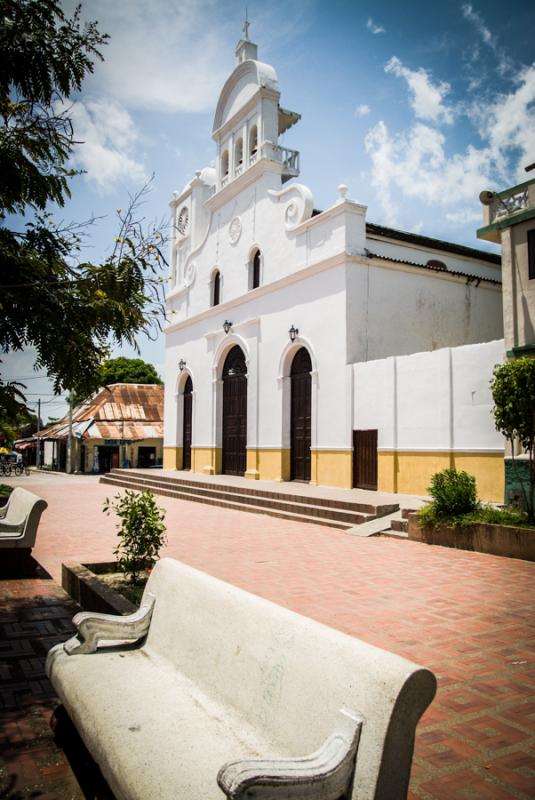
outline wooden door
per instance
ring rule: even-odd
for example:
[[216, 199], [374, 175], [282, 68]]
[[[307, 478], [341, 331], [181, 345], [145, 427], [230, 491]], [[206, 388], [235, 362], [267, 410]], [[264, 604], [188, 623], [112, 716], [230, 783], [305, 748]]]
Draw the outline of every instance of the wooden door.
[[353, 430], [353, 487], [373, 490], [377, 490], [378, 461], [377, 454], [378, 430]]
[[184, 388], [183, 401], [183, 455], [182, 470], [191, 470], [191, 454], [192, 432], [192, 392], [193, 390], [191, 377], [189, 375]]
[[240, 347], [236, 346], [231, 349], [225, 361], [223, 372], [223, 439], [222, 470], [224, 474], [237, 475], [244, 475], [246, 467], [247, 411], [247, 382], [245, 357]]
[[310, 481], [311, 473], [311, 374], [312, 366], [310, 356], [306, 348], [301, 348], [296, 354], [293, 360], [291, 370], [291, 480]]

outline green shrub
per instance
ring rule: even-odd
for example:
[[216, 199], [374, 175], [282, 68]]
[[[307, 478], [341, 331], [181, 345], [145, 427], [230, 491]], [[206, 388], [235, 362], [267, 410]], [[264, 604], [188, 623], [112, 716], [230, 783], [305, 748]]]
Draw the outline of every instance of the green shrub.
[[0, 483], [0, 497], [9, 497], [14, 488], [10, 486], [2, 483]]
[[120, 542], [113, 553], [117, 556], [119, 570], [129, 574], [132, 582], [137, 583], [141, 571], [151, 568], [157, 560], [160, 549], [166, 542], [164, 517], [166, 512], [156, 505], [153, 493], [150, 489], [145, 489], [141, 493], [126, 490], [124, 495], [118, 494], [113, 501], [106, 499], [102, 510], [109, 514], [111, 509], [115, 512], [122, 522], [117, 525]]
[[461, 517], [474, 511], [479, 508], [475, 478], [464, 471], [458, 471], [454, 468], [448, 468], [436, 473], [432, 477], [428, 492], [434, 501], [419, 512], [419, 517], [422, 524], [429, 524], [433, 525], [441, 521], [458, 521]]
[[533, 523], [529, 521], [527, 513], [520, 509], [515, 507], [498, 508], [482, 506], [476, 510], [462, 517], [462, 524], [479, 523], [485, 523], [496, 524], [515, 527], [534, 527]]

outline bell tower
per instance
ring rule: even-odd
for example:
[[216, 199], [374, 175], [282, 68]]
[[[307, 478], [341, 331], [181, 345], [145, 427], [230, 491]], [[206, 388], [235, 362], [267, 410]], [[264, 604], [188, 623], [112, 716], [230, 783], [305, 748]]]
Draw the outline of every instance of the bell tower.
[[258, 46], [249, 39], [249, 22], [246, 16], [243, 28], [243, 37], [235, 47], [236, 65], [221, 91], [215, 114], [212, 136], [217, 145], [216, 194], [247, 176], [252, 179], [251, 169], [259, 172], [267, 170], [280, 174], [280, 184], [299, 175], [299, 151], [281, 147], [278, 142], [278, 137], [300, 120], [300, 115], [282, 108], [280, 104], [280, 94], [277, 76], [273, 67], [258, 60]]

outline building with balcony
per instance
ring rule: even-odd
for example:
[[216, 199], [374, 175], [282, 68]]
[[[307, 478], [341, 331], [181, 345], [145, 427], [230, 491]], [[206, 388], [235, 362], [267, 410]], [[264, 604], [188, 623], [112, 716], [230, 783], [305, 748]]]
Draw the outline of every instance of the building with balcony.
[[297, 480], [349, 488], [354, 486], [423, 493], [434, 469], [458, 463], [484, 478], [486, 496], [494, 498], [503, 486], [503, 445], [491, 425], [489, 383], [478, 378], [477, 363], [493, 364], [503, 351], [491, 344], [502, 337], [500, 256], [369, 222], [365, 205], [352, 199], [346, 186], [333, 187], [333, 203], [321, 212], [315, 208], [312, 191], [300, 181], [300, 154], [280, 146], [279, 136], [300, 120], [299, 114], [283, 108], [275, 68], [258, 60], [257, 46], [245, 37], [236, 46], [236, 66], [222, 88], [214, 117], [215, 166], [204, 167], [171, 199], [172, 233], [167, 307], [164, 436], [164, 467], [211, 475], [217, 473], [281, 481]]
[[503, 313], [505, 349], [509, 358], [524, 354], [535, 355], [535, 178], [497, 193], [484, 190], [480, 196], [484, 209], [484, 226], [478, 230], [477, 234], [479, 238], [501, 244], [502, 250]]

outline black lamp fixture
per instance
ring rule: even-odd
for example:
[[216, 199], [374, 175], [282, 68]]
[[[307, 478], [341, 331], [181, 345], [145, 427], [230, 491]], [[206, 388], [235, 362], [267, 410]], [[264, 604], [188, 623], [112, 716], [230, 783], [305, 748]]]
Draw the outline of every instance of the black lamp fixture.
[[232, 322], [225, 320], [224, 324], [223, 322], [223, 327], [225, 334], [228, 334], [232, 326]]
[[178, 365], [181, 372], [183, 371], [186, 365], [186, 361], [185, 360], [181, 358]]
[[299, 329], [297, 328], [292, 324], [292, 325], [288, 332], [291, 341], [294, 342], [299, 333]]

